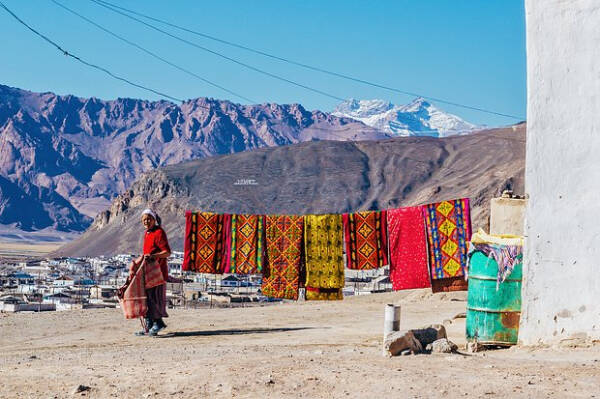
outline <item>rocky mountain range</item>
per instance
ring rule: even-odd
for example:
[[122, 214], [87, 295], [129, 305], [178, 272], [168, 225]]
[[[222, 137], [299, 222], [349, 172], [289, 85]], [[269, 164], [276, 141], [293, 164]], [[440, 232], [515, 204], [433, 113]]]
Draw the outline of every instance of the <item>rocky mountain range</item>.
[[309, 111], [298, 104], [281, 105], [276, 104], [243, 105], [207, 98], [197, 98], [178, 104], [165, 101], [149, 101], [123, 98], [110, 101], [49, 93], [36, 93], [0, 85], [0, 230], [34, 230], [84, 231], [97, 213], [107, 208], [116, 195], [125, 191], [144, 172], [163, 166], [214, 155], [227, 154], [264, 147], [271, 147], [316, 140], [369, 140], [385, 138], [386, 134], [353, 119], [335, 116], [319, 111]]
[[150, 205], [161, 215], [173, 249], [182, 251], [185, 226], [184, 213], [186, 209], [233, 213], [267, 213], [274, 214], [339, 213], [359, 210], [382, 209], [426, 203], [462, 197], [471, 197], [474, 228], [485, 226], [489, 215], [489, 200], [508, 188], [519, 194], [524, 193], [525, 123], [506, 128], [487, 130], [471, 134], [438, 139], [430, 137], [408, 137], [356, 142], [323, 141], [303, 143], [273, 148], [262, 148], [230, 155], [212, 157], [164, 167], [146, 173], [126, 191], [115, 198], [109, 209], [99, 214], [92, 225], [81, 237], [58, 250], [54, 255], [108, 255], [118, 253], [140, 253], [143, 231], [140, 221], [141, 210]]
[[485, 128], [465, 121], [458, 116], [442, 111], [423, 98], [418, 98], [406, 105], [395, 105], [389, 102], [381, 100], [359, 100], [351, 99], [340, 104], [336, 107], [332, 114], [336, 116], [351, 118], [394, 136], [417, 136], [446, 137], [458, 134], [465, 134]]

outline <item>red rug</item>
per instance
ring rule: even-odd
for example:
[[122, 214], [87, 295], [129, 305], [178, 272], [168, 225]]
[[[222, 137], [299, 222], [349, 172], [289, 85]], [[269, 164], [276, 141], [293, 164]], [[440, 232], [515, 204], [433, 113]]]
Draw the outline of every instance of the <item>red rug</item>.
[[390, 277], [393, 289], [398, 290], [426, 288], [431, 286], [428, 269], [426, 235], [421, 207], [408, 207], [404, 208], [387, 210], [387, 218], [390, 252]]

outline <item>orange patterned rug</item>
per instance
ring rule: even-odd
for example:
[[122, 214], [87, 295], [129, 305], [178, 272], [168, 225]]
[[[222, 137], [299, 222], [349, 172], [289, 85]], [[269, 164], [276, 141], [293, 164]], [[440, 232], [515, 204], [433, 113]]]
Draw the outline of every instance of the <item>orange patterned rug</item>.
[[263, 221], [264, 217], [261, 215], [249, 215], [240, 214], [236, 215], [232, 215], [231, 230], [231, 254], [230, 273], [243, 274], [261, 274], [263, 265], [263, 244], [264, 240]]
[[303, 236], [303, 216], [274, 215], [265, 217], [266, 243], [266, 252], [261, 291], [263, 295], [270, 297], [297, 300], [298, 296]]

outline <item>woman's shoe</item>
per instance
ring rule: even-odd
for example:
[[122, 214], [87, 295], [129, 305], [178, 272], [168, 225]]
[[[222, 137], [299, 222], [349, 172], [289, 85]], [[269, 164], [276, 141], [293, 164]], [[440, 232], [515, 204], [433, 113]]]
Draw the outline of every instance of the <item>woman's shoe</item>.
[[145, 336], [149, 334], [149, 332], [153, 326], [153, 322], [155, 322], [150, 318], [145, 318], [145, 329], [134, 333], [135, 336]]
[[161, 326], [159, 323], [155, 323], [148, 333], [149, 336], [155, 336], [167, 326], [163, 323]]
[[161, 318], [157, 320], [156, 319], [156, 324], [158, 324], [161, 328], [162, 329], [166, 328], [167, 326], [164, 322], [162, 318]]

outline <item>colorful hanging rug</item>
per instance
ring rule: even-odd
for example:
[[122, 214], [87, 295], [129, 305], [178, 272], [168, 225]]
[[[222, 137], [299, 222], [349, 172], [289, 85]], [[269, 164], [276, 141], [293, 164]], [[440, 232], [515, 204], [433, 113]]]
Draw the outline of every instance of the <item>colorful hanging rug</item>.
[[[341, 215], [306, 215], [304, 219], [304, 227], [306, 267], [306, 299], [341, 299], [341, 290], [345, 285], [342, 242], [343, 238], [343, 227]], [[336, 289], [335, 298], [330, 295], [318, 295], [322, 290]]]
[[446, 292], [463, 291], [468, 291], [468, 282], [463, 276], [456, 277], [439, 279], [435, 279], [431, 281], [432, 293]]
[[231, 237], [230, 266], [228, 272], [238, 274], [260, 274], [263, 268], [264, 234], [264, 217], [261, 215], [249, 215], [239, 214], [237, 215], [232, 215], [231, 230]]
[[430, 270], [432, 282], [435, 280], [465, 276], [468, 259], [467, 254], [467, 244], [471, 237], [471, 228], [469, 198], [441, 202], [434, 204], [424, 205], [422, 209], [426, 227]]
[[344, 230], [344, 236], [347, 260], [347, 267], [350, 269], [363, 270], [378, 268], [388, 264], [387, 253], [387, 226], [386, 211], [363, 211], [365, 212], [347, 213], [342, 215]]
[[389, 238], [390, 256], [390, 277], [393, 289], [398, 290], [426, 288], [431, 286], [428, 267], [428, 256], [424, 222], [421, 207], [406, 207], [397, 209], [391, 209], [387, 211], [387, 222]]
[[306, 287], [306, 291], [305, 300], [343, 300], [343, 293], [341, 288], [322, 288]]
[[182, 266], [183, 271], [191, 271], [201, 273], [223, 273], [228, 266], [229, 258], [231, 215], [225, 215], [206, 212], [196, 212], [186, 211], [186, 232], [184, 240], [184, 260]]
[[265, 217], [265, 229], [266, 253], [261, 290], [262, 294], [268, 297], [298, 300], [299, 276], [300, 272], [304, 222], [302, 216], [274, 215]]

